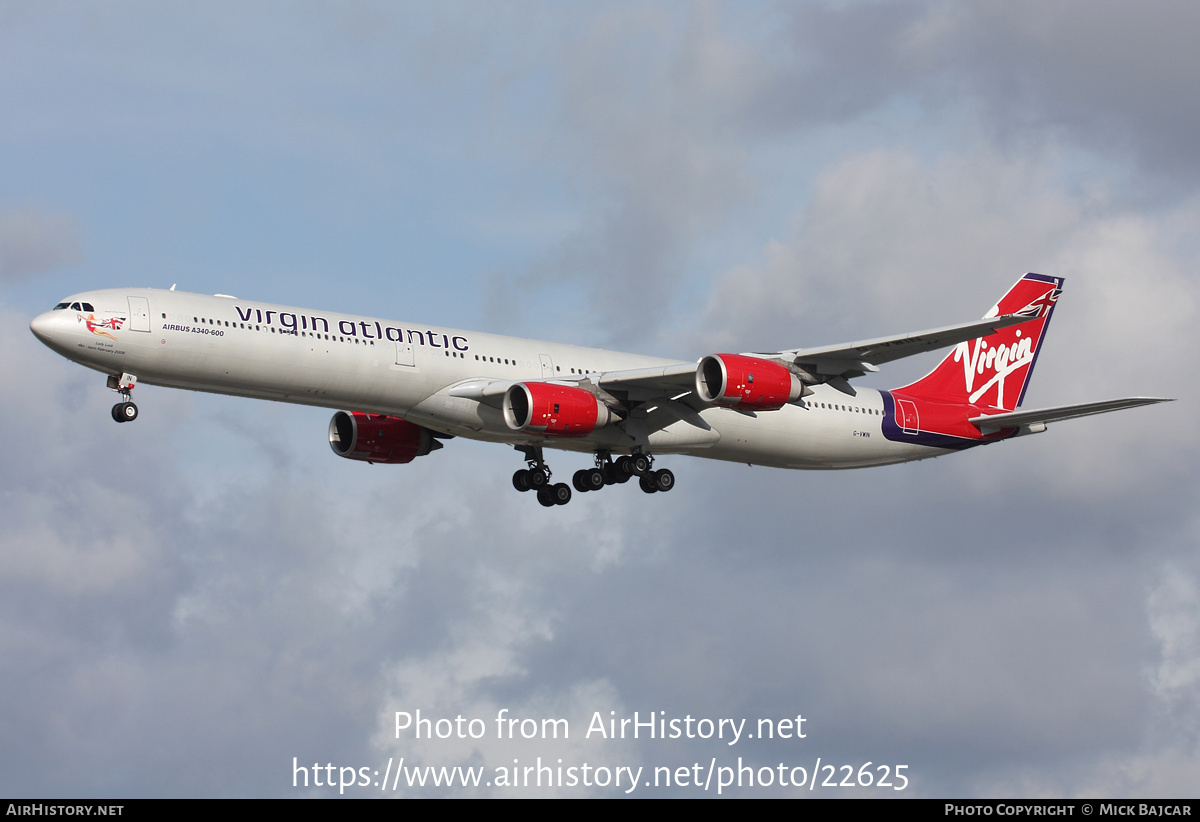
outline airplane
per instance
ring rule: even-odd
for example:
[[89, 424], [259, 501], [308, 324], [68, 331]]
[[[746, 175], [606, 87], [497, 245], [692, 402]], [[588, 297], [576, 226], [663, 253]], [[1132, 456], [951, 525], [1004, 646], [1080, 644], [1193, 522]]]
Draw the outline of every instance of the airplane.
[[[1048, 423], [1168, 400], [1136, 397], [1032, 410], [1019, 409], [1064, 282], [1062, 278], [1030, 273], [1020, 279], [981, 320], [914, 333], [844, 344], [766, 353], [717, 353], [689, 362], [249, 301], [221, 294], [211, 296], [157, 289], [104, 289], [70, 296], [31, 321], [31, 331], [54, 352], [107, 376], [107, 385], [121, 396], [111, 415], [122, 424], [139, 416], [130, 395], [139, 383], [340, 409], [327, 428], [330, 447], [341, 458], [402, 465], [443, 447], [443, 440], [460, 437], [510, 444], [524, 455], [526, 465], [512, 476], [517, 491], [533, 491], [543, 507], [569, 503], [573, 495], [637, 479], [645, 493], [670, 492], [676, 481], [670, 469], [653, 467], [656, 456], [678, 454], [783, 468], [846, 469], [915, 461], [1045, 430]], [[894, 390], [855, 389], [849, 382], [893, 360], [953, 346], [928, 376]], [[591, 453], [595, 467], [575, 472], [571, 486], [553, 479], [544, 457], [545, 448]]]

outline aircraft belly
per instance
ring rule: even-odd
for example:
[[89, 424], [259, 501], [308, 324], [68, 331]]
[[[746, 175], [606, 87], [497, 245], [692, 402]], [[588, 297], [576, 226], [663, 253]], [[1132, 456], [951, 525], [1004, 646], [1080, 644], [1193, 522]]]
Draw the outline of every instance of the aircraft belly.
[[943, 451], [890, 442], [882, 436], [880, 415], [793, 405], [788, 405], [778, 410], [755, 412], [753, 416], [726, 409], [708, 409], [703, 416], [721, 433], [720, 442], [703, 452], [704, 456], [731, 461], [783, 468], [831, 469], [876, 466], [936, 455]]

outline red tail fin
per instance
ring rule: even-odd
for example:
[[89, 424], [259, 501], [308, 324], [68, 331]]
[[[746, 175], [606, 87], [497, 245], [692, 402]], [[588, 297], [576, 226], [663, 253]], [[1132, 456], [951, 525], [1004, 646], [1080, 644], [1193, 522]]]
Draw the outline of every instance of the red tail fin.
[[1062, 289], [1063, 279], [1031, 273], [1020, 279], [984, 318], [1013, 313], [1035, 315], [1037, 319], [1001, 330], [985, 337], [958, 344], [933, 371], [921, 379], [894, 392], [918, 399], [1010, 411], [1021, 405], [1049, 320]]

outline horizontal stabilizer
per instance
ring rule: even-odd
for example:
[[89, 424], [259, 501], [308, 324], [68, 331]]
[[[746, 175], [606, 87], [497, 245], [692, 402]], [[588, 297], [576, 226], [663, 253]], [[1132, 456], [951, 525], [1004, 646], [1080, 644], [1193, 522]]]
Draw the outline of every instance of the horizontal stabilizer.
[[1133, 397], [1127, 398], [1033, 410], [1024, 410], [992, 415], [982, 415], [970, 418], [969, 422], [980, 428], [985, 433], [998, 430], [1042, 423], [1041, 424], [1174, 400], [1166, 398]]

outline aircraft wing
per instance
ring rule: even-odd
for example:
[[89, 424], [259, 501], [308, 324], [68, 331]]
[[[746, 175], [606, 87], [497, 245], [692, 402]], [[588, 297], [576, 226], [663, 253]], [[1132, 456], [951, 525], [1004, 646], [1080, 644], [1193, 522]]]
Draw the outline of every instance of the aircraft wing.
[[[807, 383], [829, 382], [847, 393], [855, 393], [844, 380], [877, 370], [875, 365], [985, 336], [999, 329], [1036, 319], [1035, 315], [1011, 314], [946, 327], [896, 336], [816, 348], [788, 350], [776, 353], [749, 353], [745, 355], [775, 361], [802, 372], [801, 379]], [[694, 391], [697, 364], [693, 363], [677, 363], [663, 366], [602, 372], [570, 379], [559, 376], [552, 378], [534, 378], [525, 382], [549, 382], [589, 388], [605, 399], [616, 400], [608, 392], [625, 392], [632, 400], [647, 400]], [[464, 381], [450, 389], [449, 394], [497, 405], [510, 385], [516, 382], [481, 379]]]
[[946, 347], [988, 335], [1000, 329], [1036, 319], [1037, 314], [1010, 314], [961, 324], [896, 336], [817, 348], [787, 350], [771, 355], [756, 354], [797, 366], [815, 377], [828, 378], [847, 378], [860, 376], [869, 371], [875, 371], [877, 365], [928, 351]]
[[599, 383], [604, 386], [621, 387], [637, 386], [642, 387], [677, 387], [686, 388], [693, 385], [697, 366], [695, 363], [681, 363], [672, 365], [639, 369], [629, 369], [600, 373]]
[[[1036, 314], [1011, 314], [946, 327], [896, 336], [816, 348], [796, 349], [767, 354], [751, 352], [744, 355], [771, 360], [806, 373], [800, 376], [805, 383], [831, 382], [837, 387], [843, 380], [876, 370], [878, 364], [949, 346], [990, 334], [999, 329], [1036, 319]], [[664, 393], [692, 390], [695, 384], [696, 364], [682, 363], [663, 367], [606, 372], [599, 376], [597, 385], [604, 390], [632, 390], [636, 393], [655, 393], [660, 396]]]
[[573, 377], [534, 378], [523, 380], [496, 380], [484, 378], [468, 380], [454, 386], [447, 392], [451, 396], [471, 399], [498, 406], [509, 387], [519, 382], [541, 382], [582, 387], [617, 405], [622, 404], [608, 392], [615, 391], [627, 393], [631, 399], [642, 400], [680, 394], [694, 390], [697, 364], [678, 363], [670, 365], [638, 369], [626, 369]]
[[694, 389], [697, 363], [680, 363], [667, 366], [613, 371], [600, 374], [596, 383], [605, 390], [635, 390], [639, 389], [657, 394], [690, 391]]
[[1173, 400], [1164, 398], [1133, 397], [1074, 405], [1032, 410], [1022, 410], [1006, 413], [973, 417], [968, 420], [987, 434], [1001, 429], [1053, 422]]

